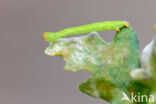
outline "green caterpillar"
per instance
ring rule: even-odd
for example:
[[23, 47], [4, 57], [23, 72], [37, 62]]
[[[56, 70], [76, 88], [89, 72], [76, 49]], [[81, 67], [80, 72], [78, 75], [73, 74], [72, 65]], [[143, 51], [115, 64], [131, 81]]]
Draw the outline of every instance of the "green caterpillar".
[[58, 39], [69, 35], [73, 35], [82, 34], [89, 33], [94, 31], [98, 31], [111, 30], [119, 31], [120, 29], [121, 28], [125, 26], [129, 27], [129, 23], [126, 21], [107, 21], [105, 22], [99, 22], [90, 24], [77, 27], [66, 28], [66, 29], [53, 33], [54, 32], [44, 32], [43, 35], [42, 35], [45, 40], [49, 42], [54, 42]]

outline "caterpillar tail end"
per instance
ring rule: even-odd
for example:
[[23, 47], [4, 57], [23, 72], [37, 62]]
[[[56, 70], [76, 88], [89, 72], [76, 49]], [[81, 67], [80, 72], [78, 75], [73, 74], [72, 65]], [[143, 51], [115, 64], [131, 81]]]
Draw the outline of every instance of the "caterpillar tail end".
[[126, 21], [124, 22], [126, 22], [125, 25], [126, 27], [130, 27], [130, 23]]

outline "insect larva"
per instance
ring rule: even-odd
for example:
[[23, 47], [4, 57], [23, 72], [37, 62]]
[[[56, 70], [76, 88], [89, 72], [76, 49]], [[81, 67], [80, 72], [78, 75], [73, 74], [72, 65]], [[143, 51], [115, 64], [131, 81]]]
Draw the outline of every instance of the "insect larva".
[[126, 21], [107, 21], [105, 22], [99, 22], [86, 25], [84, 25], [77, 27], [66, 28], [66, 29], [53, 33], [54, 32], [45, 32], [43, 33], [43, 37], [46, 41], [50, 42], [54, 42], [58, 39], [62, 37], [68, 36], [69, 35], [73, 35], [82, 34], [89, 33], [94, 31], [98, 32], [96, 31], [112, 30], [119, 31], [120, 28], [125, 27], [123, 26], [129, 27], [129, 23]]

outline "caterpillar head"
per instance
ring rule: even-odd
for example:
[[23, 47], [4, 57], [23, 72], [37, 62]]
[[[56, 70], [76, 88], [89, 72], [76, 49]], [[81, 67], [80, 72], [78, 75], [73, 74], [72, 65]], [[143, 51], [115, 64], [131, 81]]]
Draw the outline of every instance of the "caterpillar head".
[[54, 42], [59, 39], [58, 35], [56, 33], [52, 32], [44, 32], [42, 35], [43, 39], [48, 42]]

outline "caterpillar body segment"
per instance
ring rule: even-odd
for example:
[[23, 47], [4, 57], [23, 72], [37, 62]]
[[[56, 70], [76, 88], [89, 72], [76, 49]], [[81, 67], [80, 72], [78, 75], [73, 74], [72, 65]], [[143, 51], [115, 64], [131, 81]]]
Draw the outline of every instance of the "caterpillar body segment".
[[117, 31], [121, 30], [119, 29], [125, 26], [128, 27], [129, 27], [129, 23], [126, 21], [106, 21], [104, 22], [99, 22], [86, 25], [78, 26], [80, 27], [76, 27], [66, 28], [66, 29], [53, 33], [55, 32], [45, 32], [43, 33], [43, 37], [46, 41], [50, 42], [54, 42], [58, 39], [66, 36], [71, 35], [84, 34], [89, 33], [94, 31], [98, 32], [98, 31], [113, 30]]

